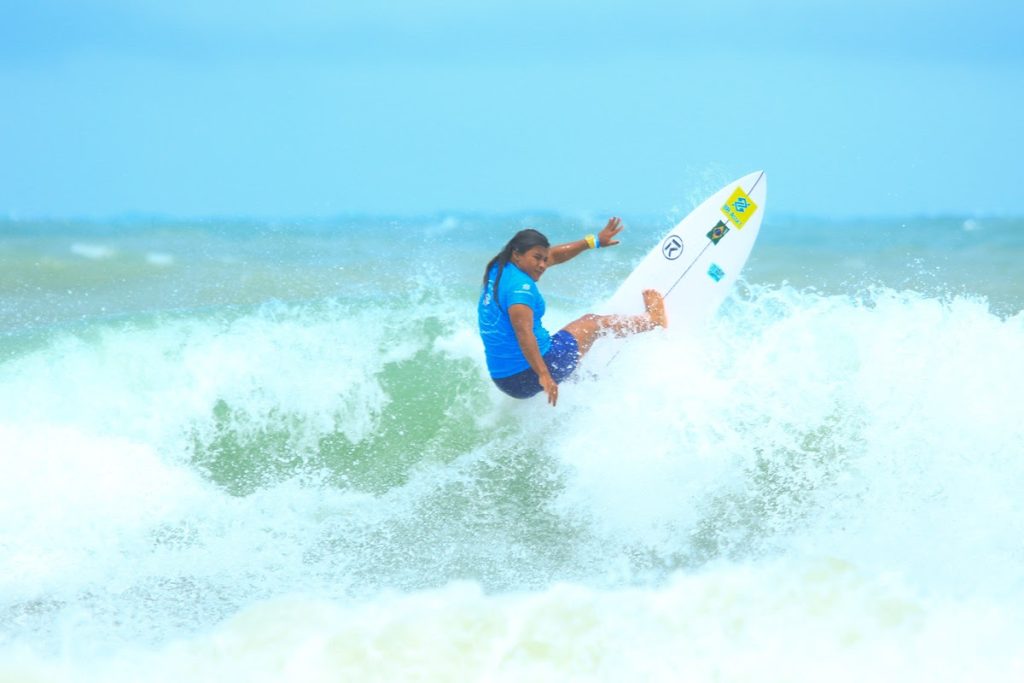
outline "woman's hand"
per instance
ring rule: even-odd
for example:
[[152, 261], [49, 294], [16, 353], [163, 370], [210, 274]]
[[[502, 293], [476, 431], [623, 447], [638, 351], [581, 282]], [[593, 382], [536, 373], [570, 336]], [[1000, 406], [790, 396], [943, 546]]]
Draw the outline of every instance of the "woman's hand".
[[539, 376], [538, 380], [541, 386], [547, 395], [548, 403], [554, 407], [556, 405], [558, 396], [558, 384], [553, 379], [549, 373], [546, 372]]
[[601, 247], [605, 247], [618, 245], [620, 242], [614, 238], [622, 231], [624, 227], [620, 218], [616, 217], [612, 217], [598, 235], [597, 239]]

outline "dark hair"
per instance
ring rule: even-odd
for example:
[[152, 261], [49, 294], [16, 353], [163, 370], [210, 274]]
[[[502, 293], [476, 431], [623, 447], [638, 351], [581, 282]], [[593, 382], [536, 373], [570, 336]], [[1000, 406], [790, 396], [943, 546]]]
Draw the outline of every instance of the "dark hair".
[[549, 248], [550, 244], [547, 238], [541, 233], [534, 229], [525, 229], [516, 233], [513, 237], [505, 246], [486, 266], [483, 277], [483, 287], [486, 287], [490, 271], [497, 263], [498, 269], [494, 284], [494, 296], [497, 300], [498, 287], [504, 268], [508, 263], [513, 253], [524, 253], [537, 246]]

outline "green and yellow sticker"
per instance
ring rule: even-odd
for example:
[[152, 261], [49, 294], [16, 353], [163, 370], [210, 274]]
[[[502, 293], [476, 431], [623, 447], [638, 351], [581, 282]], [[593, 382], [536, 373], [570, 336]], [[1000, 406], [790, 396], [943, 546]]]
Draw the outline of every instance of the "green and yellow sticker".
[[757, 206], [741, 188], [737, 187], [732, 194], [726, 203], [722, 206], [721, 211], [738, 229], [742, 229], [745, 224], [750, 217], [756, 211]]
[[724, 221], [719, 220], [713, 228], [707, 233], [707, 237], [716, 245], [725, 235], [730, 229]]

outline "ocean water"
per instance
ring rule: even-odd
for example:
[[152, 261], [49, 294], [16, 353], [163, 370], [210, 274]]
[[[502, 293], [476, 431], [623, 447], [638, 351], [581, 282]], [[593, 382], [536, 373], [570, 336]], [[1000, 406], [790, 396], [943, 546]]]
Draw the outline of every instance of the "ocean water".
[[[600, 377], [586, 373], [562, 389], [558, 407], [507, 399], [489, 384], [474, 321], [482, 267], [516, 229], [531, 225], [561, 242], [601, 228], [603, 216], [522, 215], [277, 222], [250, 220], [1, 221], [0, 230], [0, 681], [448, 680], [859, 681], [1021, 681], [1024, 668], [1024, 219], [972, 217], [885, 218], [845, 221], [768, 215], [743, 280], [714, 319], [700, 329], [660, 331], [632, 339]], [[621, 247], [583, 254], [543, 278], [549, 329], [595, 309], [679, 216], [628, 217]]]

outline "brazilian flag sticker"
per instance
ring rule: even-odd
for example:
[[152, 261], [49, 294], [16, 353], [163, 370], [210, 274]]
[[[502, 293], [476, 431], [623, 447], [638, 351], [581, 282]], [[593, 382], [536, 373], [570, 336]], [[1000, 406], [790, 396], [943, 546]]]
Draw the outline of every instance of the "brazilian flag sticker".
[[745, 224], [750, 217], [756, 211], [757, 206], [741, 188], [737, 187], [732, 194], [726, 203], [722, 206], [721, 211], [738, 229], [742, 229]]
[[707, 234], [707, 236], [716, 246], [730, 229], [726, 224], [726, 223], [720, 220]]

